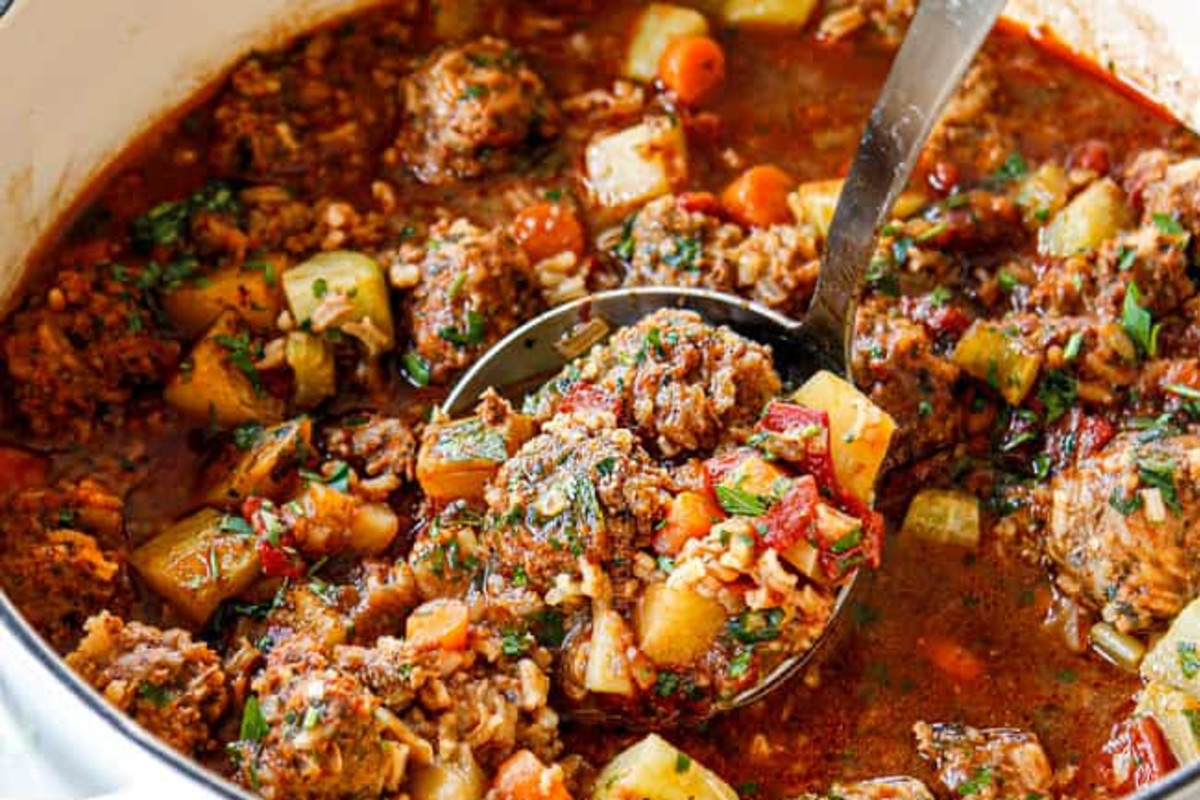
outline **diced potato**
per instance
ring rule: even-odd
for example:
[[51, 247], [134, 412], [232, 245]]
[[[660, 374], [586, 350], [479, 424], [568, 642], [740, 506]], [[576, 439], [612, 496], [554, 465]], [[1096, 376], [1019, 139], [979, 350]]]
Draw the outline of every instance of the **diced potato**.
[[1141, 692], [1135, 713], [1149, 715], [1157, 722], [1181, 767], [1200, 759], [1200, 699], [1161, 683], [1151, 682]]
[[651, 3], [640, 14], [634, 25], [623, 72], [626, 77], [645, 82], [651, 82], [656, 78], [663, 53], [672, 41], [688, 36], [701, 36], [709, 33], [709, 24], [702, 14], [692, 9], [665, 3]]
[[413, 770], [408, 793], [412, 800], [481, 800], [486, 790], [486, 777], [472, 755], [470, 748], [465, 746], [454, 749], [457, 757], [451, 759], [437, 758], [430, 764], [418, 767]]
[[977, 548], [981, 534], [978, 500], [974, 496], [962, 491], [942, 489], [929, 489], [919, 492], [910, 503], [901, 530], [904, 537], [940, 544], [950, 544], [970, 548]]
[[830, 372], [821, 371], [811, 377], [792, 397], [793, 401], [808, 407], [826, 412], [829, 418], [831, 455], [835, 473], [842, 488], [864, 502], [869, 503], [873, 500], [876, 479], [886, 456], [896, 427], [894, 420], [850, 383]]
[[500, 425], [488, 426], [478, 415], [455, 421], [437, 422], [426, 428], [417, 462], [417, 478], [423, 490], [434, 500], [481, 499], [485, 485], [504, 462], [510, 457], [533, 435], [533, 423], [529, 416], [511, 413]]
[[296, 408], [309, 409], [336, 393], [336, 366], [333, 350], [329, 343], [319, 337], [302, 332], [288, 333], [285, 346], [285, 360], [293, 372], [295, 383], [293, 398]]
[[[332, 316], [327, 328], [342, 331], [363, 341], [373, 354], [390, 350], [394, 344], [394, 327], [388, 290], [383, 272], [375, 260], [363, 254], [351, 251], [335, 251], [319, 254], [283, 274], [283, 288], [294, 320], [301, 326], [312, 325], [314, 314], [324, 307], [321, 316]], [[329, 314], [326, 304], [343, 303], [345, 308], [341, 313]]]
[[235, 596], [250, 586], [259, 575], [257, 541], [252, 535], [224, 529], [225, 515], [213, 509], [204, 509], [174, 524], [130, 554], [129, 561], [148, 586], [196, 625], [203, 625], [222, 601]]
[[683, 129], [677, 122], [665, 117], [654, 117], [627, 129], [593, 139], [585, 151], [586, 170], [591, 191], [599, 204], [611, 208], [623, 208], [644, 203], [674, 190], [686, 182], [688, 173], [687, 143]]
[[738, 794], [719, 777], [656, 734], [651, 734], [612, 759], [595, 779], [592, 800], [738, 800]]
[[[228, 267], [206, 275], [202, 281], [187, 282], [163, 295], [163, 307], [168, 317], [185, 338], [192, 339], [204, 333], [225, 310], [234, 310], [254, 331], [267, 333], [274, 328], [282, 306], [282, 292], [276, 273], [263, 270]], [[270, 269], [281, 271], [282, 263]]]
[[285, 408], [284, 403], [266, 392], [260, 382], [256, 385], [257, 371], [252, 367], [256, 354], [250, 351], [251, 335], [234, 311], [222, 314], [206, 335], [195, 346], [181, 368], [164, 389], [164, 397], [169, 404], [192, 419], [224, 427], [230, 427], [249, 422], [274, 423], [283, 419]]
[[1001, 394], [1008, 403], [1014, 406], [1019, 405], [1032, 389], [1037, 379], [1043, 359], [1042, 354], [1033, 350], [1018, 333], [1001, 325], [978, 319], [959, 340], [951, 359], [969, 375], [986, 383]]
[[347, 620], [330, 601], [316, 592], [309, 586], [299, 586], [286, 593], [286, 603], [281, 612], [287, 627], [304, 632], [307, 637], [329, 648], [345, 643], [349, 635]]
[[1158, 640], [1146, 655], [1141, 664], [1141, 676], [1148, 681], [1156, 681], [1186, 692], [1200, 700], [1200, 600], [1194, 600], [1176, 617], [1165, 635]]
[[829, 579], [820, 563], [820, 551], [807, 539], [799, 538], [780, 554], [784, 559], [811, 580], [820, 583], [824, 583]]
[[434, 35], [438, 40], [447, 41], [461, 40], [478, 33], [481, 27], [482, 17], [486, 4], [486, 0], [440, 0], [430, 4]]
[[722, 479], [720, 486], [737, 490], [756, 497], [770, 498], [782, 495], [791, 484], [791, 479], [781, 468], [759, 456], [753, 455], [745, 459], [733, 469]]
[[646, 588], [637, 608], [635, 622], [638, 646], [646, 656], [658, 666], [688, 666], [707, 653], [725, 625], [726, 616], [723, 607], [714, 599], [703, 596], [688, 588], [670, 586], [666, 583], [654, 583]]
[[[788, 198], [789, 207], [798, 221], [812, 226], [822, 238], [827, 236], [844, 182], [841, 178], [806, 182], [800, 185]], [[904, 219], [912, 215], [929, 203], [928, 196], [916, 191], [905, 191], [898, 198], [892, 212], [892, 216], [897, 219]]]
[[1061, 257], [1093, 251], [1102, 243], [1133, 224], [1132, 213], [1126, 203], [1124, 193], [1111, 178], [1105, 178], [1094, 183], [1070, 201], [1040, 232], [1039, 249], [1045, 254]]
[[220, 462], [215, 469], [221, 478], [206, 492], [207, 503], [228, 508], [236, 507], [252, 495], [272, 500], [282, 500], [284, 493], [293, 485], [299, 467], [312, 452], [312, 421], [306, 417], [301, 417], [261, 431], [252, 447], [231, 466]]
[[1024, 179], [1016, 195], [1016, 203], [1022, 210], [1026, 223], [1033, 226], [1046, 222], [1050, 217], [1060, 211], [1066, 204], [1070, 187], [1069, 179], [1064, 169], [1057, 164], [1048, 161]]
[[731, 25], [784, 27], [797, 29], [801, 28], [808, 22], [818, 5], [817, 0], [726, 0], [722, 14], [723, 21]]
[[596, 693], [632, 696], [634, 692], [631, 668], [627, 654], [632, 637], [623, 619], [616, 611], [610, 609], [597, 612], [594, 616], [584, 683], [586, 690]]
[[352, 520], [348, 544], [356, 553], [369, 556], [380, 554], [390, 546], [399, 532], [400, 522], [396, 514], [386, 503], [366, 503], [359, 509]]

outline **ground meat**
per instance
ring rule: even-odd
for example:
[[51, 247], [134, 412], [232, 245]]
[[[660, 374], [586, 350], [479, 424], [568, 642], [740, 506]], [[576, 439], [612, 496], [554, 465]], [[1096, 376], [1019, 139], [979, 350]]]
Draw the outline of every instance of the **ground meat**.
[[370, 644], [380, 637], [401, 629], [408, 614], [418, 603], [420, 598], [412, 571], [404, 562], [393, 563], [386, 559], [366, 559], [355, 568], [353, 576], [358, 600], [348, 614], [351, 638], [354, 642]]
[[955, 443], [960, 435], [960, 406], [954, 394], [954, 385], [960, 374], [960, 369], [938, 351], [934, 336], [928, 327], [907, 318], [884, 298], [872, 297], [859, 307], [853, 346], [853, 368], [859, 387], [877, 404], [891, 415], [898, 424], [897, 436], [892, 445], [892, 456], [901, 464]]
[[163, 630], [136, 622], [126, 623], [120, 618], [106, 612], [87, 620], [87, 633], [75, 651], [67, 655], [67, 663], [110, 702], [156, 736], [185, 755], [195, 755], [211, 749], [215, 743], [213, 728], [228, 706], [226, 679], [218, 655], [205, 644], [193, 642], [191, 634], [177, 629]]
[[922, 154], [922, 163], [931, 164], [944, 160], [954, 163], [978, 164], [985, 171], [999, 167], [1007, 156], [1015, 151], [1015, 138], [1004, 114], [1006, 100], [1000, 66], [988, 53], [981, 53], [967, 73], [930, 136]]
[[807, 310], [816, 282], [820, 266], [816, 245], [811, 237], [796, 226], [778, 225], [767, 228], [755, 228], [738, 248], [735, 255], [737, 269], [736, 280], [738, 291], [769, 307], [798, 318]]
[[913, 728], [920, 754], [935, 763], [940, 781], [955, 795], [990, 800], [1013, 797], [1048, 796], [1055, 780], [1052, 768], [1036, 735], [1015, 729], [997, 728], [979, 730], [963, 725], [918, 723]]
[[372, 478], [394, 476], [398, 483], [411, 481], [414, 475], [417, 447], [417, 439], [411, 426], [403, 420], [378, 414], [372, 414], [352, 418], [339, 425], [327, 428], [325, 432], [325, 442], [328, 455], [348, 461], [363, 477]]
[[549, 139], [557, 133], [560, 114], [541, 78], [526, 65], [520, 52], [503, 40], [487, 37], [434, 54], [424, 66], [404, 83], [403, 94], [407, 118], [394, 145], [404, 160], [422, 181], [435, 184], [470, 178], [505, 169], [520, 145]]
[[[663, 309], [616, 333], [608, 343], [597, 348], [547, 386], [539, 413], [544, 417], [552, 410], [579, 404], [578, 396], [589, 386], [612, 398], [620, 421], [635, 429], [650, 449], [669, 457], [684, 453], [710, 450], [753, 425], [766, 403], [781, 392], [781, 381], [774, 369], [770, 348], [742, 337], [727, 328], [708, 326], [696, 312]], [[565, 399], [558, 401], [554, 393], [565, 390]]]
[[1200, 541], [1195, 537], [1200, 528], [1200, 436], [1184, 435], [1156, 439], [1140, 434], [1121, 434], [1099, 453], [1058, 476], [1052, 484], [1053, 498], [1044, 551], [1057, 564], [1059, 586], [1100, 609], [1104, 619], [1124, 631], [1143, 630], [1173, 617], [1200, 592]]
[[914, 778], [906, 777], [887, 777], [849, 783], [835, 783], [825, 795], [802, 795], [796, 800], [934, 800], [934, 796], [922, 782]]
[[1172, 163], [1171, 158], [1162, 150], [1151, 150], [1139, 154], [1126, 170], [1126, 187], [1133, 199], [1140, 203], [1143, 209], [1143, 222], [1153, 222], [1156, 214], [1174, 219], [1192, 233], [1200, 235], [1200, 159], [1189, 159]]
[[145, 293], [135, 281], [124, 280], [99, 254], [84, 265], [71, 265], [56, 274], [54, 283], [47, 293], [33, 297], [29, 307], [14, 316], [0, 341], [7, 370], [4, 392], [11, 394], [16, 408], [34, 435], [88, 440], [102, 413], [121, 413], [139, 388], [164, 382], [180, 358], [179, 343], [165, 339]]
[[61, 653], [70, 650], [82, 635], [84, 622], [100, 608], [121, 612], [129, 606], [131, 594], [123, 561], [117, 550], [122, 544], [123, 506], [121, 500], [93, 482], [85, 480], [77, 484], [66, 484], [48, 489], [32, 489], [15, 494], [0, 512], [0, 585], [37, 630]]
[[426, 362], [433, 383], [445, 382], [452, 374], [473, 362], [479, 355], [532, 313], [531, 293], [526, 286], [529, 265], [526, 256], [507, 231], [501, 228], [485, 231], [460, 218], [453, 222], [434, 225], [425, 248], [404, 251], [402, 264], [418, 264], [421, 278], [408, 297], [406, 307], [412, 331], [414, 353]]
[[487, 531], [487, 540], [495, 554], [499, 568], [508, 576], [523, 575], [530, 586], [544, 591], [560, 574], [573, 575], [579, 572], [578, 561], [582, 556], [595, 563], [619, 563], [627, 573], [635, 549], [648, 545], [649, 538], [670, 497], [671, 480], [667, 472], [653, 463], [630, 430], [602, 426], [591, 414], [563, 415], [548, 423], [541, 434], [528, 442], [502, 467], [487, 494], [488, 505], [502, 524]]
[[269, 800], [308, 798], [376, 797], [396, 791], [405, 774], [409, 747], [393, 738], [379, 713], [380, 702], [357, 677], [332, 665], [311, 642], [298, 638], [276, 647], [270, 654], [265, 668], [251, 684], [264, 723], [255, 740], [243, 739], [229, 746], [238, 770], [236, 778]]
[[627, 262], [626, 285], [635, 286], [642, 285], [699, 286], [732, 292], [737, 280], [736, 248], [744, 238], [744, 233], [738, 225], [724, 222], [713, 213], [715, 204], [693, 204], [688, 197], [668, 195], [645, 204], [627, 223], [628, 230], [618, 247], [618, 254]]

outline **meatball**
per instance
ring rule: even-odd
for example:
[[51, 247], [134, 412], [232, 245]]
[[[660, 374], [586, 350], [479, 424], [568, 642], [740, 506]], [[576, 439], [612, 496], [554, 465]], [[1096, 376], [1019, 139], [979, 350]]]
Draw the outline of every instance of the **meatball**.
[[486, 37], [461, 46], [442, 50], [404, 83], [405, 124], [396, 141], [396, 148], [421, 181], [436, 185], [506, 169], [515, 149], [528, 142], [551, 139], [558, 131], [559, 112], [541, 78], [526, 65], [520, 52], [503, 40]]
[[1052, 506], [1044, 550], [1059, 568], [1058, 582], [1064, 589], [1099, 608], [1105, 620], [1124, 631], [1143, 630], [1173, 617], [1200, 592], [1200, 499], [1196, 488], [1200, 479], [1200, 436], [1184, 435], [1148, 441], [1144, 434], [1122, 434], [1101, 451], [1058, 476], [1052, 486]]
[[598, 391], [610, 398], [622, 424], [629, 423], [651, 449], [669, 458], [684, 453], [710, 450], [754, 424], [766, 403], [781, 392], [781, 381], [774, 369], [770, 348], [742, 337], [727, 328], [707, 325], [696, 312], [663, 309], [616, 333], [607, 344], [596, 349], [549, 384], [539, 400], [541, 417], [556, 409], [568, 409], [582, 402], [581, 396]]
[[110, 702], [156, 736], [180, 752], [192, 756], [212, 748], [215, 742], [213, 727], [225, 711], [229, 700], [225, 676], [218, 655], [205, 644], [194, 642], [188, 632], [177, 629], [163, 630], [136, 622], [125, 623], [121, 618], [105, 612], [88, 620], [87, 633], [76, 650], [67, 656], [67, 663]]
[[810, 794], [801, 796], [798, 800], [862, 800], [934, 800], [934, 796], [922, 782], [914, 778], [904, 776], [873, 779], [848, 783], [835, 783], [825, 795], [819, 796]]
[[407, 312], [411, 327], [414, 353], [426, 363], [433, 383], [445, 382], [454, 372], [467, 366], [533, 311], [528, 301], [532, 295], [527, 289], [528, 260], [514, 239], [502, 228], [485, 231], [460, 218], [452, 223], [440, 223], [433, 228], [425, 248], [404, 253], [408, 264], [417, 264], [421, 277], [407, 299]]
[[246, 711], [241, 733], [246, 737], [228, 747], [238, 768], [237, 777], [268, 800], [315, 798], [376, 797], [396, 791], [405, 774], [407, 748], [384, 735], [389, 732], [381, 718], [379, 701], [357, 677], [332, 665], [314, 644], [300, 638], [289, 641], [271, 651], [266, 667], [252, 683], [257, 711]]
[[363, 475], [372, 478], [394, 477], [396, 486], [403, 482], [411, 481], [414, 475], [417, 447], [417, 440], [410, 425], [403, 420], [378, 414], [373, 414], [349, 420], [325, 430], [325, 442], [328, 455], [348, 461]]
[[795, 226], [777, 225], [753, 230], [736, 251], [736, 281], [738, 290], [757, 302], [795, 317], [802, 316], [807, 309], [815, 287], [820, 266], [816, 245], [811, 236]]
[[694, 204], [688, 196], [679, 197], [668, 195], [648, 203], [630, 219], [626, 233], [618, 247], [618, 254], [627, 261], [626, 285], [662, 285], [704, 287], [727, 291], [733, 291], [737, 280], [736, 250], [745, 233], [736, 225], [722, 221], [706, 203]]
[[927, 326], [903, 316], [898, 308], [882, 298], [872, 297], [859, 308], [853, 347], [853, 366], [857, 382], [870, 399], [894, 417], [898, 425], [898, 436], [892, 446], [892, 454], [898, 463], [904, 463], [954, 443], [960, 435], [960, 406], [954, 395], [954, 385], [960, 374], [958, 367], [936, 351], [934, 338]]
[[1036, 735], [1015, 729], [997, 728], [979, 730], [965, 725], [918, 723], [913, 728], [920, 754], [935, 763], [940, 781], [954, 794], [988, 800], [1013, 797], [1049, 796], [1054, 780], [1051, 765]]
[[576, 574], [580, 557], [596, 563], [620, 565], [628, 571], [635, 549], [647, 545], [654, 527], [670, 497], [671, 479], [665, 471], [653, 463], [630, 430], [602, 426], [591, 414], [558, 416], [504, 464], [487, 493], [488, 506], [501, 524], [485, 533], [503, 572], [512, 577], [520, 577], [538, 591], [550, 587], [558, 574]]

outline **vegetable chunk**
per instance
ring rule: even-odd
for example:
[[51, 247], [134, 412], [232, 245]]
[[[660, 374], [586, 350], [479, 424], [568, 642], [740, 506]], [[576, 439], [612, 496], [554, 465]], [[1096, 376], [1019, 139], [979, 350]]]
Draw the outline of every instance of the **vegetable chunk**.
[[1090, 252], [1102, 243], [1133, 223], [1132, 214], [1125, 201], [1124, 194], [1113, 180], [1106, 178], [1093, 184], [1070, 201], [1041, 232], [1038, 249], [1049, 255], [1061, 257]]
[[725, 625], [725, 612], [716, 600], [701, 595], [685, 587], [674, 587], [665, 582], [647, 586], [637, 610], [636, 623], [638, 646], [657, 666], [687, 666], [707, 652]]
[[981, 533], [978, 500], [972, 495], [957, 490], [929, 489], [918, 493], [911, 502], [902, 526], [902, 535], [938, 544], [951, 544], [971, 548], [978, 546]]
[[686, 138], [679, 124], [665, 117], [656, 117], [619, 132], [594, 139], [588, 146], [585, 157], [588, 180], [592, 193], [599, 204], [611, 208], [623, 208], [642, 203], [673, 191], [687, 180], [688, 171]]
[[817, 0], [726, 0], [722, 13], [722, 19], [727, 23], [735, 25], [745, 25], [783, 27], [797, 29], [804, 27], [811, 17], [817, 6]]
[[383, 272], [375, 260], [361, 253], [350, 251], [336, 251], [319, 254], [286, 272], [283, 277], [283, 284], [289, 307], [297, 324], [315, 331], [339, 330], [362, 340], [373, 354], [388, 351], [394, 346], [394, 326], [387, 286]]
[[737, 800], [738, 794], [716, 775], [656, 734], [651, 734], [642, 740], [619, 754], [608, 763], [595, 780], [592, 800]]
[[474, 416], [460, 420], [436, 423], [428, 428], [424, 436], [417, 464], [417, 478], [423, 490], [434, 500], [467, 499], [481, 499], [485, 485], [507, 459], [511, 456], [533, 435], [532, 418], [519, 414], [509, 414], [502, 421], [489, 423], [481, 416]]
[[706, 35], [709, 31], [708, 22], [702, 14], [692, 9], [665, 3], [652, 3], [645, 8], [635, 22], [623, 71], [626, 77], [649, 83], [655, 79], [664, 53], [672, 42], [685, 37]]
[[985, 382], [1001, 394], [1010, 405], [1019, 405], [1029, 393], [1036, 382], [1043, 359], [1042, 354], [1033, 350], [1020, 335], [991, 322], [978, 319], [961, 338], [952, 355], [953, 362], [974, 378]]

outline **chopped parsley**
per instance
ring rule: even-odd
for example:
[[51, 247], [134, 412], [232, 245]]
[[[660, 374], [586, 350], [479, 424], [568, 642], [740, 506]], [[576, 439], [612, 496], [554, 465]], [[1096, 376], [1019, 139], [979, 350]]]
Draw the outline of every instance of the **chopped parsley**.
[[770, 608], [761, 610], [746, 611], [728, 621], [727, 630], [732, 638], [743, 644], [754, 644], [777, 639], [780, 634], [780, 625], [783, 621], [784, 611], [780, 608]]
[[1134, 249], [1122, 246], [1118, 251], [1117, 267], [1119, 271], [1127, 271], [1133, 267], [1137, 259], [1137, 253]]
[[264, 430], [262, 424], [251, 422], [237, 426], [232, 432], [233, 441], [236, 447], [243, 451], [248, 451], [257, 445]]
[[1190, 641], [1180, 641], [1177, 645], [1177, 658], [1181, 673], [1185, 678], [1190, 680], [1200, 675], [1200, 653], [1197, 652], [1197, 647], [1195, 643]]
[[226, 334], [214, 336], [215, 342], [227, 350], [230, 364], [243, 373], [253, 386], [256, 395], [262, 396], [264, 392], [261, 376], [255, 364], [256, 359], [261, 356], [261, 347], [252, 341], [248, 333], [243, 333], [235, 336]]
[[501, 649], [504, 655], [510, 657], [519, 657], [525, 655], [534, 643], [534, 637], [527, 631], [518, 631], [510, 630], [503, 633], [501, 641]]
[[311, 286], [311, 291], [314, 298], [321, 299], [325, 297], [328, 293], [329, 289], [327, 280], [322, 277], [318, 277], [313, 282]]
[[1108, 504], [1124, 516], [1128, 516], [1140, 510], [1143, 505], [1142, 497], [1138, 494], [1126, 495], [1119, 486], [1112, 490], [1108, 500]]
[[1007, 156], [1003, 164], [994, 171], [991, 176], [995, 181], [1002, 182], [1009, 182], [1023, 177], [1028, 174], [1028, 164], [1021, 154], [1014, 152]]
[[1161, 325], [1154, 323], [1151, 312], [1141, 305], [1142, 294], [1136, 284], [1132, 282], [1128, 285], [1123, 305], [1122, 316], [1123, 327], [1142, 354], [1152, 357], [1157, 355], [1157, 344]]
[[686, 754], [679, 752], [676, 757], [675, 766], [675, 771], [678, 773], [683, 773], [689, 771], [691, 764], [691, 759]]
[[1158, 490], [1164, 503], [1176, 515], [1182, 514], [1182, 509], [1175, 480], [1176, 463], [1173, 459], [1157, 460], [1146, 457], [1137, 459], [1136, 465], [1140, 481], [1147, 486]]
[[1159, 212], [1152, 215], [1153, 222], [1160, 233], [1169, 236], [1180, 236], [1185, 234], [1186, 232], [1178, 219], [1171, 215]]
[[1050, 370], [1042, 380], [1038, 392], [1038, 398], [1045, 407], [1045, 420], [1048, 424], [1056, 421], [1064, 415], [1074, 404], [1078, 396], [1078, 383], [1075, 377], [1062, 370]]
[[234, 215], [240, 213], [240, 206], [231, 188], [222, 182], [212, 182], [182, 200], [164, 202], [152, 207], [149, 211], [133, 220], [130, 231], [131, 240], [134, 246], [145, 253], [156, 246], [164, 246], [176, 244], [188, 231], [193, 215], [201, 211]]
[[750, 493], [742, 489], [721, 484], [716, 487], [716, 495], [719, 503], [725, 511], [732, 515], [740, 515], [754, 517], [761, 516], [770, 508], [771, 499]]
[[164, 708], [171, 702], [173, 695], [167, 688], [143, 682], [138, 687], [137, 692], [139, 696], [158, 708]]
[[408, 380], [418, 387], [427, 387], [431, 381], [431, 369], [427, 360], [414, 351], [408, 351], [401, 358], [401, 367]]
[[663, 262], [671, 267], [685, 271], [694, 271], [698, 269], [697, 261], [701, 253], [702, 247], [700, 239], [694, 236], [676, 236], [673, 241], [675, 246], [674, 250], [663, 257]]
[[269, 726], [262, 712], [256, 695], [250, 695], [247, 699], [244, 707], [240, 730], [240, 739], [255, 742], [261, 741], [269, 731]]
[[750, 649], [740, 650], [740, 651], [730, 659], [727, 671], [728, 676], [735, 679], [743, 677], [748, 671], [752, 661], [754, 651]]
[[1074, 332], [1066, 344], [1063, 353], [1064, 359], [1069, 362], [1073, 362], [1080, 354], [1084, 340], [1084, 334], [1081, 332]]
[[659, 672], [656, 678], [655, 692], [658, 696], [666, 698], [675, 694], [679, 688], [680, 684], [680, 676], [676, 673], [666, 670]]
[[459, 347], [477, 346], [485, 340], [487, 328], [486, 321], [483, 315], [474, 310], [468, 310], [467, 315], [466, 328], [462, 329], [452, 326], [444, 327], [438, 331], [439, 337], [446, 341]]
[[970, 778], [959, 784], [956, 789], [957, 794], [962, 797], [969, 797], [980, 793], [987, 787], [991, 786], [992, 782], [992, 769], [986, 766], [973, 771]]

